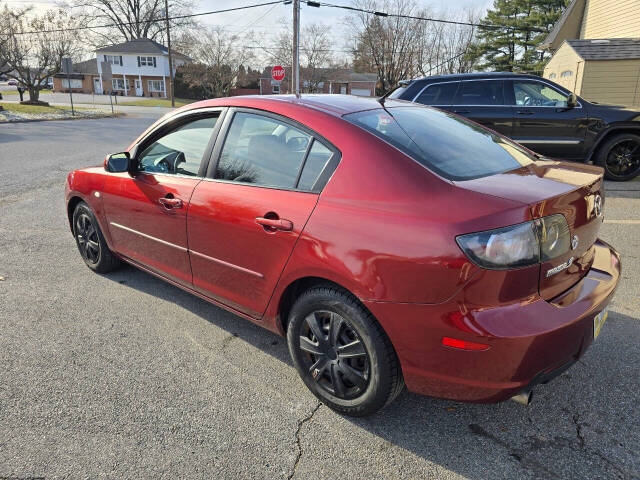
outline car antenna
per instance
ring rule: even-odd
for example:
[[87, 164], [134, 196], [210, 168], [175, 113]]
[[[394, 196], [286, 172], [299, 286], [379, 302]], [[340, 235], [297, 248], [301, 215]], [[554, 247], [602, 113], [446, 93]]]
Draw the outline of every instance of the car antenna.
[[[386, 99], [392, 92], [396, 90], [396, 87], [393, 87], [383, 94], [381, 97], [377, 98], [377, 101], [383, 106]], [[397, 84], [397, 86], [404, 86], [408, 85], [411, 81], [409, 80], [400, 80]]]

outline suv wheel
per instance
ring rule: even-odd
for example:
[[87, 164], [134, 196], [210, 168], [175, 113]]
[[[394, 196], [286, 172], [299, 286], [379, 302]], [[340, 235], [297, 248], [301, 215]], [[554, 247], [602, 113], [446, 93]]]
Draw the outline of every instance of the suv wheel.
[[298, 298], [291, 310], [287, 335], [289, 349], [296, 368], [307, 387], [324, 403], [340, 413], [355, 416], [365, 416], [375, 412], [393, 401], [405, 386], [399, 363], [390, 341], [375, 319], [360, 304], [352, 295], [332, 286], [310, 288]]
[[595, 163], [605, 169], [605, 178], [616, 181], [624, 181], [632, 179], [640, 173], [640, 136], [633, 134], [626, 134], [621, 134], [615, 135], [604, 141], [603, 145], [599, 148], [596, 156]]

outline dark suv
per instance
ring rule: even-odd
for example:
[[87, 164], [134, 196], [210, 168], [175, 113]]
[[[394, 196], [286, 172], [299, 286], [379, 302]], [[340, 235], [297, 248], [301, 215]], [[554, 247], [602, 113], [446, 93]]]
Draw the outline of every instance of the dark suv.
[[546, 156], [586, 162], [592, 162], [605, 168], [606, 178], [621, 181], [632, 179], [640, 173], [640, 111], [634, 111], [624, 107], [599, 104], [587, 101], [551, 81], [532, 75], [493, 72], [489, 73], [443, 75], [399, 82], [400, 86], [390, 94], [389, 98], [401, 99], [429, 105], [467, 117], [513, 139], [534, 151]]

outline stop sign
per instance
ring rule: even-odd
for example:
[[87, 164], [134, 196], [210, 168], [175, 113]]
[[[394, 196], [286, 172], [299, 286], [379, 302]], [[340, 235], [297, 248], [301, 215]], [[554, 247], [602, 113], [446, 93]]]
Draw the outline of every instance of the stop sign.
[[275, 65], [272, 69], [271, 73], [272, 77], [275, 81], [279, 82], [283, 80], [285, 76], [285, 71], [283, 67], [279, 65]]

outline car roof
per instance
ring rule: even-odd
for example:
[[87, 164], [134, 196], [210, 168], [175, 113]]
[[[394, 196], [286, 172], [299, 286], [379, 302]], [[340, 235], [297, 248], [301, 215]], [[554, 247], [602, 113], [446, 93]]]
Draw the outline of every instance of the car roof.
[[540, 77], [536, 75], [512, 72], [477, 72], [475, 73], [447, 74], [421, 77], [402, 81], [407, 83], [407, 84], [419, 81], [452, 80], [481, 79], [501, 78], [512, 77], [525, 78], [540, 79]]
[[[362, 111], [383, 108], [377, 98], [338, 94], [303, 94], [301, 95], [254, 95], [229, 97], [207, 100], [188, 105], [188, 107], [195, 108], [222, 106], [230, 106], [256, 108], [269, 110], [273, 107], [288, 105], [318, 110], [334, 116], [341, 116], [351, 113]], [[408, 106], [407, 102], [400, 100], [389, 100], [385, 100], [385, 106]]]

